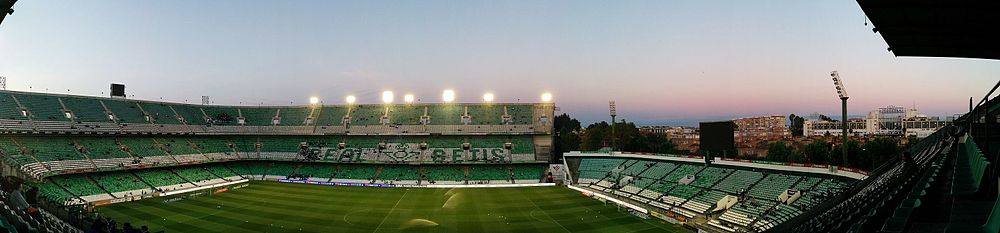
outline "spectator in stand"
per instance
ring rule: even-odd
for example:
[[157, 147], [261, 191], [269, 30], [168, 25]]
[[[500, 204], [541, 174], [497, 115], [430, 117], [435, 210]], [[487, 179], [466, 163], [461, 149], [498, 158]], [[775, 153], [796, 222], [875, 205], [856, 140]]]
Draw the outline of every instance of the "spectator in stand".
[[[43, 220], [39, 209], [30, 205], [22, 192], [24, 188], [23, 185], [24, 181], [22, 178], [11, 176], [4, 177], [3, 190], [8, 193], [8, 198], [7, 202], [11, 204], [17, 214], [29, 217], [40, 222]], [[35, 193], [37, 196], [37, 191]]]

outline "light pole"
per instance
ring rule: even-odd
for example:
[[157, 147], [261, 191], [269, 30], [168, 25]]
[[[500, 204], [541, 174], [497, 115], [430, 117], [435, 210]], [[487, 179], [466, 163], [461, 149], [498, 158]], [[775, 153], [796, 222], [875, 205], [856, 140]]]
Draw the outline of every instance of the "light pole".
[[612, 119], [611, 126], [611, 155], [615, 149], [615, 136], [616, 138], [615, 131], [615, 126], [617, 113], [616, 112], [616, 106], [615, 101], [611, 100], [613, 101], [609, 101], [609, 105], [610, 115]]
[[848, 151], [847, 147], [848, 139], [848, 125], [847, 106], [847, 102], [849, 97], [843, 85], [843, 82], [839, 76], [838, 71], [832, 71], [830, 75], [835, 84], [839, 98], [842, 100], [842, 162], [846, 165], [846, 159], [848, 156]]

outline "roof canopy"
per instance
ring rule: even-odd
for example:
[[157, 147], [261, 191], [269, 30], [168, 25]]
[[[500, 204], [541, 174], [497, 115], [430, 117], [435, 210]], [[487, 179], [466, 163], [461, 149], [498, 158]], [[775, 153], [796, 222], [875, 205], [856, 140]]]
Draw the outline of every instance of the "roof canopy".
[[7, 15], [13, 13], [13, 8], [12, 10], [13, 4], [18, 0], [0, 0], [0, 22], [2, 22]]
[[856, 0], [873, 24], [876, 32], [881, 33], [892, 52], [897, 56], [959, 57], [966, 58], [1000, 59], [1000, 1], [976, 0]]

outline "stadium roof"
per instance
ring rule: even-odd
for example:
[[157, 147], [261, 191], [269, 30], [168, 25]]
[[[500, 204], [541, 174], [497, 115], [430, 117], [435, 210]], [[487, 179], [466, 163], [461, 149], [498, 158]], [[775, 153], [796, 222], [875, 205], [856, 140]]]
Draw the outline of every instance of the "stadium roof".
[[0, 24], [8, 14], [12, 14], [13, 12], [13, 8], [12, 10], [13, 4], [18, 0], [0, 0]]
[[952, 0], [948, 1], [932, 0], [857, 0], [862, 9], [874, 25], [874, 31], [881, 33], [893, 53], [897, 56], [956, 57], [966, 58], [1000, 59], [1000, 23], [1000, 1], [974, 0]]

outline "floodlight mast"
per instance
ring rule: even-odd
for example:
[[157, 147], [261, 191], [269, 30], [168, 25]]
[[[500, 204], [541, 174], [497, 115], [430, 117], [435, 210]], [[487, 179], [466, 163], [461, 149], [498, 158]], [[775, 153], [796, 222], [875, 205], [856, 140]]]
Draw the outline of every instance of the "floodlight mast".
[[617, 113], [616, 110], [616, 104], [614, 100], [610, 100], [612, 101], [609, 101], [609, 107], [610, 115], [612, 119], [611, 126], [611, 148], [610, 152], [612, 155], [615, 149], [615, 126]]
[[846, 163], [846, 160], [848, 156], [848, 151], [847, 147], [848, 139], [848, 125], [847, 106], [847, 102], [849, 97], [845, 88], [843, 84], [843, 81], [840, 77], [838, 71], [832, 71], [830, 75], [836, 87], [839, 98], [842, 100], [842, 161]]

